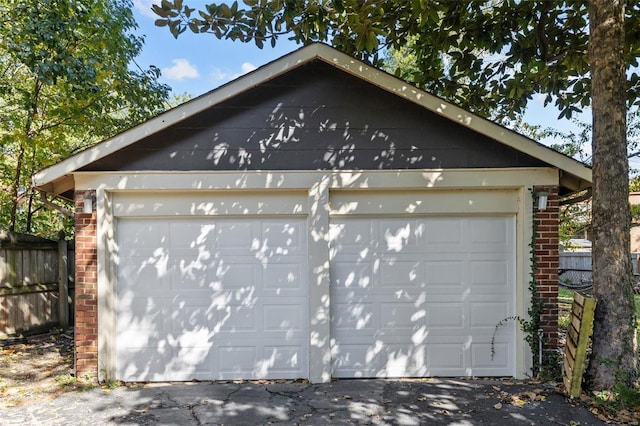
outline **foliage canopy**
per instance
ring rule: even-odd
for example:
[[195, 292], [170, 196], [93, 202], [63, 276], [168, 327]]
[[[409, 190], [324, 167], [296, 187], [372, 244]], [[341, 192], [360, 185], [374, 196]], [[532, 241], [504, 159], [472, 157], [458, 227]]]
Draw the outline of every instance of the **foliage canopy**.
[[0, 183], [0, 228], [51, 235], [61, 218], [42, 207], [31, 188], [30, 177], [35, 171], [59, 161], [71, 154], [148, 118], [159, 111], [167, 97], [169, 88], [158, 83], [159, 70], [153, 67], [145, 70], [129, 68], [143, 47], [143, 39], [131, 33], [136, 27], [129, 0], [0, 0], [0, 11], [4, 17], [0, 25], [0, 165], [2, 179]]
[[[197, 33], [209, 33], [218, 38], [254, 43], [261, 48], [267, 43], [274, 45], [280, 37], [286, 37], [299, 43], [328, 42], [348, 54], [380, 67], [388, 49], [401, 49], [411, 42], [410, 50], [415, 57], [415, 66], [396, 69], [400, 77], [474, 112], [487, 116], [494, 112], [499, 116], [513, 118], [523, 112], [527, 102], [536, 93], [546, 94], [545, 104], [554, 103], [561, 112], [561, 117], [569, 117], [590, 103], [590, 85], [588, 47], [588, 14], [586, 2], [566, 0], [558, 2], [506, 0], [480, 1], [395, 0], [375, 1], [347, 0], [294, 1], [274, 0], [244, 0], [242, 6], [237, 2], [206, 5], [197, 10], [180, 1], [163, 0], [152, 8], [159, 17], [155, 25], [168, 27], [175, 37], [187, 30]], [[628, 71], [627, 98], [630, 105], [639, 105], [640, 77], [637, 70], [640, 53], [640, 2], [627, 0], [625, 25], [626, 37], [624, 52]]]

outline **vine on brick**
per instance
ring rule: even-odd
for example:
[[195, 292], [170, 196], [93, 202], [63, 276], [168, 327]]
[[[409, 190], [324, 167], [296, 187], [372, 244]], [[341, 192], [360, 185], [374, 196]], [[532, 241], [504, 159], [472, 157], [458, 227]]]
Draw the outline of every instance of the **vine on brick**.
[[519, 316], [513, 316], [505, 318], [496, 324], [491, 341], [491, 360], [495, 355], [495, 338], [498, 328], [513, 320], [518, 322], [522, 331], [526, 334], [525, 339], [529, 345], [533, 356], [533, 371], [540, 371], [541, 362], [537, 349], [539, 346], [541, 337], [538, 331], [541, 327], [541, 318], [543, 306], [538, 290], [538, 285], [536, 277], [537, 264], [536, 247], [536, 239], [538, 231], [538, 222], [536, 219], [537, 204], [538, 198], [532, 187], [530, 190], [532, 198], [532, 227], [531, 240], [529, 244], [530, 250], [530, 261], [531, 267], [528, 288], [531, 297], [530, 304], [528, 311], [529, 319], [525, 319]]

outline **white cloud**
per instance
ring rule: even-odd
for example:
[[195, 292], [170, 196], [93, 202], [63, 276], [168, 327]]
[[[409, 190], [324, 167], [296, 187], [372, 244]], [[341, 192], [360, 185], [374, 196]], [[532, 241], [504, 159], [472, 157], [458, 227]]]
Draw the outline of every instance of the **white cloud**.
[[214, 84], [218, 84], [227, 82], [235, 79], [243, 75], [256, 69], [256, 66], [248, 62], [243, 62], [240, 68], [240, 72], [232, 73], [216, 67], [212, 68], [212, 70], [209, 75], [211, 80]]
[[184, 79], [194, 79], [199, 77], [200, 75], [197, 69], [194, 65], [190, 64], [187, 59], [175, 59], [171, 62], [175, 65], [171, 67], [161, 69], [162, 75], [166, 78], [170, 80], [175, 80], [180, 81]]
[[210, 74], [210, 77], [213, 83], [220, 83], [226, 81], [228, 81], [232, 76], [228, 73], [219, 68], [213, 68]]
[[244, 62], [241, 66], [242, 75], [250, 72], [256, 69], [257, 67], [254, 65], [248, 62]]
[[151, 9], [152, 5], [160, 2], [156, 0], [134, 0], [134, 8], [138, 10], [141, 14], [147, 17], [155, 19], [160, 19]]

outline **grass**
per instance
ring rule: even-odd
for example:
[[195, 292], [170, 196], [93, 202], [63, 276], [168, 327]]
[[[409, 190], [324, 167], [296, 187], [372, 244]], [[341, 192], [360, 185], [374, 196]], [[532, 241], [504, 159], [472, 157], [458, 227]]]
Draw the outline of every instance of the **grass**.
[[94, 385], [90, 382], [84, 381], [68, 374], [64, 374], [55, 377], [55, 381], [61, 389], [69, 390], [86, 391], [94, 388]]
[[[573, 295], [574, 291], [563, 287], [559, 285], [558, 298], [558, 304], [567, 304], [569, 309], [573, 299]], [[639, 334], [640, 332], [640, 294], [634, 295], [635, 305], [635, 309], [637, 321], [636, 326]], [[564, 314], [559, 316], [558, 323], [560, 327], [566, 329], [569, 323], [569, 315], [568, 317], [569, 310]]]

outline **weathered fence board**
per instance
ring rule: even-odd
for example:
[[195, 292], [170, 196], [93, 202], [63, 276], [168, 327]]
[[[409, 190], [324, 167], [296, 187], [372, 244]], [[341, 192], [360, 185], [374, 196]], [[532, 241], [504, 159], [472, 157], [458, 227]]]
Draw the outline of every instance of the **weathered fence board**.
[[[559, 252], [559, 284], [572, 289], [583, 290], [590, 288], [593, 284], [592, 279], [592, 252]], [[640, 281], [640, 253], [631, 253], [631, 260], [632, 268], [636, 281]]]
[[[58, 242], [22, 234], [0, 232], [0, 336], [26, 332], [33, 332], [56, 326], [67, 328], [71, 320], [69, 306], [73, 301], [73, 286], [69, 285], [74, 273], [74, 260], [73, 244], [68, 244], [63, 238]], [[66, 260], [67, 264], [60, 264]]]
[[564, 356], [563, 369], [563, 380], [568, 394], [573, 397], [578, 397], [581, 392], [582, 378], [584, 371], [586, 361], [588, 345], [592, 329], [596, 301], [594, 298], [586, 296], [576, 291], [574, 297], [570, 317], [569, 331], [567, 334]]

